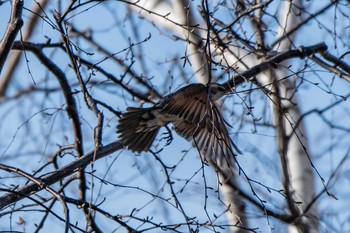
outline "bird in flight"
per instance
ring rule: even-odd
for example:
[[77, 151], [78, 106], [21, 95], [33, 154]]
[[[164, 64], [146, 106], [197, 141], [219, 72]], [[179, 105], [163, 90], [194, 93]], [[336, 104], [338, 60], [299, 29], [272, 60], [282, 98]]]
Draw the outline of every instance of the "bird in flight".
[[206, 162], [214, 162], [219, 155], [223, 155], [227, 156], [234, 155], [232, 148], [238, 153], [241, 153], [229, 136], [227, 128], [228, 124], [224, 119], [219, 110], [215, 102], [223, 96], [227, 92], [224, 87], [219, 84], [214, 83], [207, 85], [197, 83], [188, 85], [166, 96], [161, 99], [151, 107], [147, 108], [139, 108], [129, 107], [122, 116], [117, 127], [117, 131], [121, 143], [131, 151], [136, 152], [148, 151], [154, 140], [160, 128], [170, 123], [172, 123], [177, 134], [192, 142]]

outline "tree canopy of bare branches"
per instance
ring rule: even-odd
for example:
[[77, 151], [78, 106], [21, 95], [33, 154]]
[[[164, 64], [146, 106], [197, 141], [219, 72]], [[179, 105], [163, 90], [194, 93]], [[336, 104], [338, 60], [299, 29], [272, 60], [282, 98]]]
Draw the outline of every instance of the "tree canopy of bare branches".
[[[350, 23], [349, 1], [292, 1], [200, 0], [83, 1], [14, 0], [0, 2], [0, 203], [0, 231], [13, 232], [301, 232], [347, 232], [350, 228], [349, 200], [350, 112], [349, 98], [350, 94]], [[164, 97], [192, 83], [202, 83], [210, 87], [211, 83], [219, 83], [225, 94], [215, 105], [225, 121], [229, 136], [242, 154], [216, 154], [213, 162], [209, 163], [201, 155], [201, 148], [196, 148], [195, 136], [186, 139], [177, 135], [170, 124], [160, 129], [149, 151], [140, 153], [130, 151], [119, 141], [116, 126], [128, 107], [149, 108]]]

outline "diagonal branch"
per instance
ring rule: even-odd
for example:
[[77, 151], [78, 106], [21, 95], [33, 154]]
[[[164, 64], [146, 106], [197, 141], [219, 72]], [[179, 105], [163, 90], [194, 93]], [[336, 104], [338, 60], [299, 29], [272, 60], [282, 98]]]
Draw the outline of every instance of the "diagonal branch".
[[42, 184], [46, 185], [39, 185], [35, 183], [30, 184], [16, 190], [16, 192], [11, 192], [4, 195], [0, 197], [0, 209], [2, 209], [9, 205], [37, 192], [42, 190], [47, 187], [67, 177], [84, 168], [89, 165], [92, 161], [100, 159], [106, 156], [123, 148], [119, 142], [112, 142], [112, 143], [89, 152], [73, 162], [55, 171], [55, 172], [45, 176], [40, 179]]
[[324, 42], [323, 42], [307, 47], [302, 46], [294, 50], [278, 53], [274, 56], [242, 73], [234, 76], [227, 82], [223, 83], [222, 86], [229, 92], [235, 87], [240, 84], [246, 82], [255, 78], [255, 76], [271, 68], [275, 68], [278, 64], [286, 60], [294, 58], [298, 58], [302, 59], [313, 54], [325, 52], [328, 48]]

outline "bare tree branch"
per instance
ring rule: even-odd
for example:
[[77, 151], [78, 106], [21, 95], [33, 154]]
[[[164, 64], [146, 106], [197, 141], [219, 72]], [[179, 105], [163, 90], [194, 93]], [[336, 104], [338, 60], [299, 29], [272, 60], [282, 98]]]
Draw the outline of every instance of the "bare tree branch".
[[[14, 55], [7, 60], [8, 64], [7, 68], [4, 73], [2, 79], [0, 79], [0, 97], [5, 96], [8, 86], [12, 79], [17, 67], [20, 62], [20, 61], [22, 54], [21, 52], [14, 52]], [[35, 6], [33, 10], [33, 14], [26, 27], [23, 33], [23, 40], [26, 41], [30, 39], [33, 33], [40, 18], [39, 16], [41, 11], [44, 9], [49, 1], [47, 0], [43, 0], [38, 2], [35, 1]]]
[[38, 179], [25, 172], [20, 169], [12, 167], [6, 165], [0, 164], [0, 169], [9, 172], [13, 172], [25, 177], [26, 178], [31, 181], [42, 189], [44, 189], [51, 193], [53, 196], [60, 200], [61, 203], [64, 209], [65, 215], [65, 223], [66, 221], [65, 228], [65, 233], [69, 232], [68, 231], [68, 227], [70, 223], [69, 214], [69, 210], [65, 201], [64, 201], [62, 196], [51, 188], [47, 186]]
[[6, 60], [18, 33], [23, 24], [22, 16], [23, 4], [23, 0], [13, 0], [12, 3], [11, 15], [9, 21], [6, 31], [1, 41], [0, 42], [0, 75]]
[[40, 178], [41, 184], [45, 184], [44, 186], [34, 183], [15, 190], [17, 193], [9, 193], [4, 195], [0, 197], [0, 209], [2, 209], [9, 205], [30, 195], [32, 195], [48, 186], [49, 186], [83, 169], [87, 166], [93, 161], [96, 161], [110, 154], [122, 149], [122, 145], [118, 142], [114, 142], [102, 147], [101, 147], [96, 150], [92, 150], [75, 161], [65, 166], [50, 174]]
[[324, 42], [310, 46], [304, 47], [302, 46], [295, 50], [292, 50], [279, 53], [272, 57], [251, 68], [250, 69], [232, 77], [229, 81], [222, 84], [227, 91], [234, 89], [238, 85], [242, 83], [247, 82], [255, 78], [255, 76], [271, 68], [278, 66], [278, 64], [286, 60], [294, 58], [300, 58], [302, 59], [317, 53], [321, 53], [327, 50], [327, 46]]

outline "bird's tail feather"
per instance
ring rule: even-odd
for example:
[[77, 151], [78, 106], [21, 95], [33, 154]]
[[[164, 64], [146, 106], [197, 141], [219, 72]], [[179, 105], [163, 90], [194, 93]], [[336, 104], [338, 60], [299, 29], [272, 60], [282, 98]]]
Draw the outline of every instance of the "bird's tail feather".
[[143, 151], [148, 151], [154, 140], [160, 127], [155, 127], [151, 128], [147, 127], [146, 123], [152, 116], [151, 112], [151, 108], [128, 108], [126, 112], [122, 116], [117, 127], [117, 133], [119, 133], [120, 142], [124, 144], [130, 150], [134, 152], [138, 152], [139, 153]]

